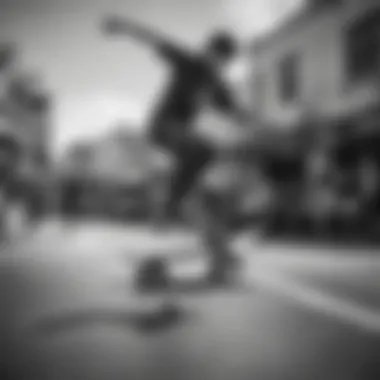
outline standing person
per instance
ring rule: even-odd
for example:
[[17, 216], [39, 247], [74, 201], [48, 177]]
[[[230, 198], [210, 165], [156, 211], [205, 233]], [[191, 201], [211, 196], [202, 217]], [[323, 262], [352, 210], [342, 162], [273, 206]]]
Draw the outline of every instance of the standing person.
[[9, 205], [17, 190], [15, 187], [16, 182], [16, 175], [20, 154], [20, 148], [18, 142], [12, 135], [7, 132], [2, 132], [0, 135], [0, 242], [3, 243], [7, 238], [7, 221]]
[[[174, 160], [174, 167], [166, 199], [163, 206], [164, 213], [167, 218], [176, 215], [183, 200], [195, 187], [205, 169], [212, 163], [216, 155], [214, 148], [197, 136], [195, 132], [195, 122], [205, 102], [209, 102], [222, 112], [237, 118], [240, 123], [246, 121], [246, 113], [239, 109], [226, 85], [222, 79], [221, 71], [235, 56], [237, 52], [237, 43], [230, 34], [224, 32], [216, 34], [209, 39], [203, 49], [197, 52], [190, 51], [167, 40], [129, 20], [112, 18], [106, 22], [105, 29], [107, 33], [131, 37], [155, 50], [171, 69], [172, 74], [170, 82], [155, 108], [151, 122], [150, 135], [151, 141], [155, 146], [169, 154]], [[217, 281], [225, 279], [231, 259], [227, 246], [227, 235], [223, 224], [217, 216], [221, 205], [213, 194], [203, 194], [201, 207], [206, 221], [203, 231], [213, 259], [213, 263], [210, 278]]]

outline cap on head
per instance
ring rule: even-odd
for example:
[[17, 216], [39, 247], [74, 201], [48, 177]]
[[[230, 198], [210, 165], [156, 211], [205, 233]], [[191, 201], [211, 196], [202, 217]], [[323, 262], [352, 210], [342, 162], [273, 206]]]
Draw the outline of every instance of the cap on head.
[[213, 35], [209, 40], [208, 45], [208, 49], [212, 52], [218, 56], [225, 58], [229, 58], [235, 55], [237, 50], [237, 43], [234, 37], [230, 33], [226, 32], [218, 32]]

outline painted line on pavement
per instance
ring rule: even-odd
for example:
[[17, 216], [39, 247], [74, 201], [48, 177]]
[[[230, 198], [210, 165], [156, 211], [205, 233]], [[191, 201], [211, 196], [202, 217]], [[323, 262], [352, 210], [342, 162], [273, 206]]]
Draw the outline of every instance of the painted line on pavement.
[[[344, 299], [319, 290], [314, 287], [305, 285], [298, 281], [294, 281], [288, 276], [282, 275], [278, 270], [265, 270], [265, 266], [256, 267], [252, 264], [243, 275], [246, 279], [246, 283], [251, 286], [260, 286], [267, 287], [281, 296], [285, 297], [303, 307], [326, 316], [334, 318], [341, 322], [351, 324], [358, 328], [367, 330], [373, 332], [380, 333], [380, 311], [372, 310], [363, 306], [356, 302], [348, 301]], [[205, 262], [199, 261], [185, 267], [177, 266], [173, 268], [172, 273], [183, 278], [195, 280], [204, 276], [207, 270], [207, 266]]]
[[245, 259], [249, 260], [252, 259], [258, 262], [278, 267], [316, 271], [341, 271], [345, 272], [348, 270], [353, 271], [371, 269], [375, 268], [380, 270], [380, 254], [369, 253], [359, 250], [355, 253], [350, 252], [345, 254], [332, 250], [322, 249], [318, 250], [313, 248], [297, 247], [292, 248], [284, 246], [272, 247], [265, 244], [256, 245], [247, 238], [242, 238], [234, 243], [235, 250]]
[[316, 288], [299, 283], [274, 271], [267, 271], [267, 274], [263, 271], [257, 272], [255, 273], [250, 273], [250, 278], [280, 295], [285, 297], [303, 307], [336, 319], [341, 322], [348, 323], [357, 327], [371, 332], [380, 333], [380, 312], [366, 308], [355, 302], [350, 302], [346, 300], [318, 290]]

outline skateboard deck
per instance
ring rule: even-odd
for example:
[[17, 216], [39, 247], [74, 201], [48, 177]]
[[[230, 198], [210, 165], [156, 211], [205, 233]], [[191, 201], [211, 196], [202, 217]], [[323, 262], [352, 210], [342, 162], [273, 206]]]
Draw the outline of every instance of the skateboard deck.
[[253, 281], [249, 279], [245, 270], [244, 260], [240, 258], [236, 258], [233, 263], [229, 263], [224, 267], [220, 269], [220, 277], [217, 269], [215, 275], [211, 273], [212, 267], [205, 257], [202, 261], [198, 261], [197, 265], [191, 265], [191, 261], [180, 264], [176, 263], [168, 258], [147, 257], [143, 262], [137, 264], [134, 282], [136, 290], [145, 293], [160, 293], [199, 294], [217, 291], [239, 291], [252, 288]]

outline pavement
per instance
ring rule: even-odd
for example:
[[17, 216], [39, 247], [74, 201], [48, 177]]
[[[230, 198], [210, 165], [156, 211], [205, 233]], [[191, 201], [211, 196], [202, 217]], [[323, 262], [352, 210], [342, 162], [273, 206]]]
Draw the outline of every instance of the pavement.
[[[293, 243], [281, 244], [262, 241], [251, 233], [240, 234], [233, 243], [234, 248], [244, 264], [241, 273], [241, 280], [245, 286], [162, 295], [141, 295], [133, 289], [133, 275], [143, 258], [154, 255], [170, 257], [172, 275], [197, 282], [207, 268], [201, 244], [194, 234], [178, 228], [165, 232], [153, 231], [144, 226], [130, 226], [92, 221], [66, 222], [50, 220], [3, 252], [0, 261], [0, 300], [4, 310], [1, 314], [2, 343], [2, 367], [17, 379], [39, 380], [168, 379], [327, 380], [380, 379], [380, 254], [374, 249], [344, 248], [340, 249]], [[154, 329], [147, 328], [146, 316], [153, 315], [167, 303], [178, 305], [176, 317], [155, 325]]]

